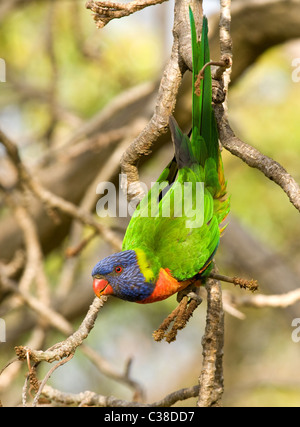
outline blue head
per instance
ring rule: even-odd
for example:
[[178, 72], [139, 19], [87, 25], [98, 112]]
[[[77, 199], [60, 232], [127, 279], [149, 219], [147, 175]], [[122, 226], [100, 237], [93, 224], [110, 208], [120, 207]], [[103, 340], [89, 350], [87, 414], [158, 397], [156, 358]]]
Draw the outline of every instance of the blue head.
[[95, 294], [99, 297], [102, 295], [113, 295], [124, 300], [138, 302], [136, 301], [141, 301], [150, 296], [154, 290], [155, 284], [149, 279], [149, 275], [146, 275], [148, 278], [148, 282], [141, 270], [136, 251], [132, 250], [128, 250], [126, 251], [120, 252], [107, 257], [97, 263], [92, 272], [92, 275], [94, 279], [93, 286]]

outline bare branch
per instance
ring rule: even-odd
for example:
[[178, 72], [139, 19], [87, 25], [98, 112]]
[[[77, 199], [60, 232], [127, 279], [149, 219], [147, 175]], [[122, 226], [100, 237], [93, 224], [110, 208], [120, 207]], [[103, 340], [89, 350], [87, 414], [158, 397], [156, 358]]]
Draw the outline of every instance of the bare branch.
[[61, 360], [49, 370], [45, 377], [41, 383], [38, 390], [33, 402], [32, 406], [35, 407], [37, 406], [39, 399], [44, 388], [47, 382], [55, 370], [57, 369], [71, 360], [74, 356], [74, 355], [72, 352], [69, 356], [62, 360]]
[[[75, 353], [76, 350], [80, 345], [82, 350], [93, 362], [103, 374], [130, 387], [134, 390], [134, 396], [136, 400], [142, 400], [144, 396], [143, 390], [139, 384], [130, 377], [129, 369], [125, 369], [125, 373], [118, 373], [112, 366], [90, 347], [83, 345], [83, 342], [87, 337], [93, 328], [99, 311], [107, 301], [107, 297], [95, 298], [88, 311], [78, 330], [73, 333], [71, 325], [66, 322], [63, 317], [49, 309], [40, 305], [33, 297], [26, 299], [30, 306], [46, 317], [49, 322], [59, 330], [67, 335], [72, 334], [65, 340], [53, 346], [45, 351], [35, 350], [27, 346], [18, 346], [14, 349], [19, 359], [24, 361], [28, 358], [35, 363], [45, 361], [50, 363], [64, 359]], [[24, 298], [24, 293], [21, 294]]]
[[65, 393], [46, 385], [43, 390], [42, 395], [48, 399], [52, 402], [55, 402], [63, 406], [85, 406], [108, 407], [134, 407], [147, 406], [140, 403], [122, 400], [116, 398], [112, 396], [108, 396], [100, 395], [90, 391], [86, 391], [78, 394]]
[[287, 195], [290, 201], [299, 212], [300, 210], [300, 189], [299, 185], [291, 175], [277, 162], [265, 155], [259, 152], [257, 149], [242, 141], [236, 136], [231, 128], [222, 105], [216, 104], [214, 107], [218, 126], [220, 139], [223, 146], [233, 154], [241, 159], [249, 166], [259, 170], [268, 178], [273, 181], [282, 188], [282, 189]]
[[207, 295], [207, 313], [205, 333], [202, 340], [203, 352], [202, 370], [199, 379], [199, 398], [197, 404], [200, 407], [207, 407], [220, 406], [224, 389], [223, 378], [223, 370], [222, 366], [223, 360], [224, 332], [224, 315], [222, 303], [222, 293], [220, 283], [209, 278], [206, 285]]
[[[19, 360], [15, 358], [4, 367], [0, 372], [0, 392], [4, 391], [12, 382], [17, 376], [20, 372], [23, 363], [13, 363]], [[41, 348], [46, 336], [46, 332], [45, 328], [40, 326], [36, 326], [32, 332], [27, 344], [31, 348]]]
[[16, 167], [18, 172], [20, 185], [26, 186], [50, 209], [58, 209], [83, 223], [92, 227], [99, 232], [106, 241], [107, 241], [117, 250], [121, 250], [122, 243], [118, 236], [114, 232], [104, 225], [94, 220], [93, 216], [90, 213], [79, 208], [70, 202], [58, 196], [46, 189], [30, 174], [28, 169], [26, 168], [21, 159], [16, 144], [5, 134], [0, 129], [0, 140], [6, 148], [8, 154], [13, 163]]
[[257, 291], [259, 287], [257, 281], [253, 279], [250, 280], [238, 277], [229, 277], [224, 275], [218, 274], [212, 272], [209, 277], [214, 279], [217, 280], [225, 282], [235, 284], [233, 285], [238, 286], [242, 289], [246, 289], [252, 292], [253, 292]]
[[[242, 159], [247, 165], [259, 169], [268, 178], [272, 180], [281, 187], [288, 196], [292, 204], [300, 211], [300, 187], [291, 175], [277, 162], [259, 152], [258, 150], [242, 141], [235, 135], [229, 124], [227, 116], [227, 100], [222, 104], [214, 104], [215, 113], [218, 125], [220, 141], [225, 148], [233, 154]], [[221, 5], [220, 26], [220, 41], [221, 55], [225, 55], [232, 59], [232, 41], [230, 31], [231, 16], [230, 11], [231, 0], [220, 0]], [[231, 68], [224, 71], [224, 90], [227, 91], [230, 80]]]
[[127, 3], [119, 3], [105, 0], [103, 1], [88, 0], [86, 4], [86, 8], [92, 10], [98, 28], [102, 28], [106, 25], [113, 19], [128, 16], [149, 6], [163, 3], [163, 2], [167, 0], [148, 0], [134, 1]]
[[32, 361], [37, 362], [46, 361], [50, 363], [56, 360], [60, 360], [74, 353], [77, 349], [87, 337], [89, 333], [93, 327], [99, 311], [103, 306], [107, 300], [107, 297], [100, 298], [95, 298], [89, 309], [89, 310], [78, 330], [75, 332], [64, 341], [55, 345], [55, 348], [51, 348], [46, 351], [36, 351], [29, 348], [20, 346], [16, 348], [16, 353], [20, 360], [25, 360], [28, 352]]
[[169, 394], [159, 401], [155, 402], [150, 405], [152, 407], [168, 407], [173, 405], [179, 401], [183, 401], [188, 399], [190, 398], [197, 397], [199, 394], [199, 385], [198, 385], [188, 388], [184, 388], [176, 391]]
[[[172, 113], [175, 107], [177, 94], [183, 75], [187, 69], [192, 67], [191, 54], [191, 49], [188, 10], [188, 0], [176, 0], [174, 12], [174, 25], [173, 30], [174, 40], [170, 59], [165, 68], [159, 88], [155, 110], [150, 122], [133, 142], [123, 155], [121, 161], [122, 173], [126, 175], [128, 184], [127, 192], [129, 200], [135, 197], [143, 198], [143, 191], [139, 184], [139, 176], [137, 166], [138, 160], [143, 156], [149, 154], [152, 146], [159, 136], [168, 131], [169, 117]], [[201, 8], [202, 2], [197, 2], [197, 9]]]
[[[295, 304], [300, 301], [300, 290], [299, 288], [284, 294], [272, 295], [264, 295], [260, 294], [256, 295], [245, 295], [241, 296], [231, 295], [229, 298], [233, 305], [239, 307], [249, 307], [262, 308], [266, 307], [281, 308], [285, 308]], [[228, 298], [228, 292], [227, 295]]]
[[[226, 58], [230, 66], [225, 67], [220, 69], [222, 76], [223, 76], [224, 88], [225, 93], [227, 93], [230, 82], [232, 69], [232, 64], [233, 56], [232, 49], [231, 26], [231, 0], [220, 0], [220, 6], [221, 6], [219, 27], [220, 29], [220, 46], [221, 58]], [[225, 103], [225, 108], [227, 108], [227, 97]]]
[[42, 395], [48, 399], [64, 406], [69, 406], [73, 405], [80, 406], [112, 407], [170, 407], [179, 401], [183, 401], [197, 396], [199, 392], [199, 385], [192, 387], [178, 390], [166, 396], [159, 401], [148, 404], [137, 403], [118, 399], [112, 396], [99, 395], [93, 392], [87, 391], [77, 394], [64, 393], [49, 386], [45, 386], [43, 390]]

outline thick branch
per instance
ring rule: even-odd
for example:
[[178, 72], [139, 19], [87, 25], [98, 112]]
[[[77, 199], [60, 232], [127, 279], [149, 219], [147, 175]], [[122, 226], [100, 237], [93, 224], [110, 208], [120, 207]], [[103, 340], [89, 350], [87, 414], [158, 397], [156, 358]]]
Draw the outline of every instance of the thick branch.
[[[191, 52], [190, 29], [188, 9], [189, 1], [185, 0], [175, 0], [174, 23], [173, 32], [174, 40], [170, 59], [165, 68], [160, 85], [154, 114], [148, 124], [126, 151], [122, 157], [121, 162], [122, 173], [127, 175], [127, 181], [129, 185], [127, 189], [129, 200], [137, 196], [141, 199], [143, 192], [139, 185], [139, 176], [137, 166], [139, 159], [143, 156], [149, 154], [151, 147], [161, 134], [167, 133], [169, 118], [175, 108], [178, 91], [183, 75], [188, 68], [192, 69]], [[197, 20], [199, 20], [199, 13], [202, 13], [202, 2], [195, 2], [195, 8], [194, 12]]]
[[127, 3], [121, 3], [109, 1], [106, 0], [102, 1], [88, 0], [86, 4], [87, 9], [91, 9], [94, 14], [94, 19], [96, 22], [98, 28], [102, 28], [109, 23], [112, 19], [125, 17], [130, 15], [143, 9], [149, 6], [158, 4], [162, 3], [168, 0], [150, 0], [134, 1]]
[[223, 378], [223, 371], [222, 367], [223, 359], [224, 333], [224, 315], [222, 303], [222, 293], [220, 283], [211, 279], [209, 279], [206, 286], [207, 294], [207, 313], [205, 333], [202, 340], [203, 350], [203, 355], [202, 370], [199, 379], [199, 397], [197, 405], [200, 407], [207, 407], [220, 406], [224, 389]]

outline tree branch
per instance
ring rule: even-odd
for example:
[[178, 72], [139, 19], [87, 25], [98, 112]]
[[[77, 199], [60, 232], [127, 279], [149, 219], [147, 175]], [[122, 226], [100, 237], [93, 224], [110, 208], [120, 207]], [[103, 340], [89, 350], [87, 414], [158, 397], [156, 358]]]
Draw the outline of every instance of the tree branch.
[[77, 349], [87, 337], [93, 327], [99, 311], [103, 306], [107, 300], [107, 297], [100, 298], [95, 298], [78, 330], [71, 335], [64, 341], [45, 351], [39, 351], [33, 350], [29, 348], [20, 346], [16, 348], [16, 354], [20, 360], [26, 360], [27, 354], [29, 354], [30, 359], [34, 362], [38, 362], [45, 361], [49, 363], [60, 360], [74, 353]]
[[86, 8], [92, 10], [98, 28], [102, 28], [106, 25], [113, 19], [128, 16], [149, 6], [163, 3], [163, 2], [167, 0], [144, 0], [140, 1], [136, 0], [128, 3], [122, 3], [114, 2], [106, 0], [102, 1], [88, 0], [86, 4]]
[[28, 187], [49, 209], [58, 209], [83, 223], [92, 227], [100, 233], [104, 239], [110, 243], [117, 251], [121, 249], [122, 243], [118, 236], [114, 232], [104, 225], [94, 220], [93, 216], [88, 212], [79, 208], [70, 202], [58, 196], [46, 189], [30, 174], [28, 169], [26, 168], [21, 159], [16, 145], [4, 132], [0, 130], [0, 140], [6, 148], [8, 155], [15, 166], [19, 175], [19, 181], [20, 185]]
[[221, 406], [221, 401], [224, 389], [223, 378], [223, 369], [222, 365], [223, 361], [224, 331], [224, 315], [222, 303], [222, 290], [219, 282], [209, 278], [206, 285], [207, 295], [207, 313], [205, 333], [202, 340], [203, 352], [202, 370], [199, 379], [199, 398], [197, 404], [200, 407], [206, 407]]
[[[154, 113], [149, 123], [125, 152], [121, 159], [121, 163], [122, 173], [127, 176], [127, 181], [128, 185], [127, 192], [129, 200], [135, 197], [142, 198], [143, 192], [139, 183], [139, 176], [137, 166], [139, 159], [143, 156], [149, 154], [152, 146], [159, 136], [168, 131], [169, 118], [175, 107], [178, 90], [185, 72], [188, 68], [192, 69], [190, 33], [190, 28], [188, 14], [188, 6], [190, 2], [187, 0], [175, 0], [173, 35], [174, 39], [170, 60], [165, 67], [158, 92], [156, 105]], [[198, 11], [202, 12], [202, 2], [194, 2], [194, 11], [197, 21], [199, 20]]]
[[106, 396], [97, 394], [93, 392], [87, 391], [77, 394], [64, 393], [49, 386], [45, 386], [42, 393], [43, 396], [52, 401], [64, 406], [85, 406], [108, 407], [170, 407], [179, 401], [183, 401], [197, 396], [199, 391], [199, 385], [192, 387], [178, 390], [166, 396], [159, 401], [154, 402], [150, 404], [144, 404], [118, 399], [112, 396]]
[[265, 295], [261, 294], [255, 295], [245, 295], [239, 296], [226, 294], [226, 299], [230, 301], [234, 306], [241, 307], [248, 307], [263, 308], [267, 307], [278, 308], [285, 308], [295, 304], [300, 301], [300, 288], [291, 291], [284, 294], [272, 295]]
[[233, 154], [241, 159], [249, 166], [259, 170], [268, 178], [281, 187], [297, 210], [300, 211], [300, 186], [295, 180], [279, 163], [259, 152], [257, 149], [242, 141], [236, 136], [230, 126], [223, 106], [216, 104], [214, 107], [218, 125], [220, 141], [225, 148]]

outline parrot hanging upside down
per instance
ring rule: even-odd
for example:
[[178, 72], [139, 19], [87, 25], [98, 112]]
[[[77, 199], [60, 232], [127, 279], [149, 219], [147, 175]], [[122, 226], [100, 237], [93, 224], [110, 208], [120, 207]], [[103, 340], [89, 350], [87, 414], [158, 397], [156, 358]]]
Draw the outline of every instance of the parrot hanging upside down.
[[[200, 87], [193, 91], [192, 128], [190, 138], [182, 133], [172, 116], [169, 123], [175, 151], [175, 157], [164, 170], [154, 186], [143, 199], [132, 216], [125, 235], [121, 252], [109, 256], [97, 263], [92, 272], [94, 293], [99, 297], [103, 295], [113, 295], [124, 300], [140, 303], [151, 303], [165, 299], [199, 280], [204, 283], [212, 268], [212, 260], [219, 244], [221, 232], [220, 225], [229, 212], [229, 200], [226, 196], [226, 185], [218, 140], [218, 133], [212, 105], [212, 84], [210, 67], [208, 65], [203, 73], [203, 78], [200, 82]], [[193, 67], [193, 84], [194, 90], [199, 72], [210, 59], [208, 40], [208, 26], [206, 17], [203, 18], [203, 24], [201, 42], [198, 42], [193, 14], [190, 8]], [[193, 190], [189, 207], [184, 206], [182, 215], [177, 217], [178, 203], [177, 193], [185, 188], [186, 183], [190, 183]], [[202, 187], [202, 220], [197, 227], [191, 225], [191, 209], [197, 209], [195, 191], [199, 191]], [[159, 192], [156, 198], [152, 197], [155, 187], [163, 182], [167, 182], [167, 188]], [[153, 208], [153, 200], [158, 213], [154, 216], [148, 215]], [[168, 203], [169, 216], [161, 215]], [[196, 183], [205, 183], [199, 188]], [[183, 197], [179, 204], [183, 204]]]

